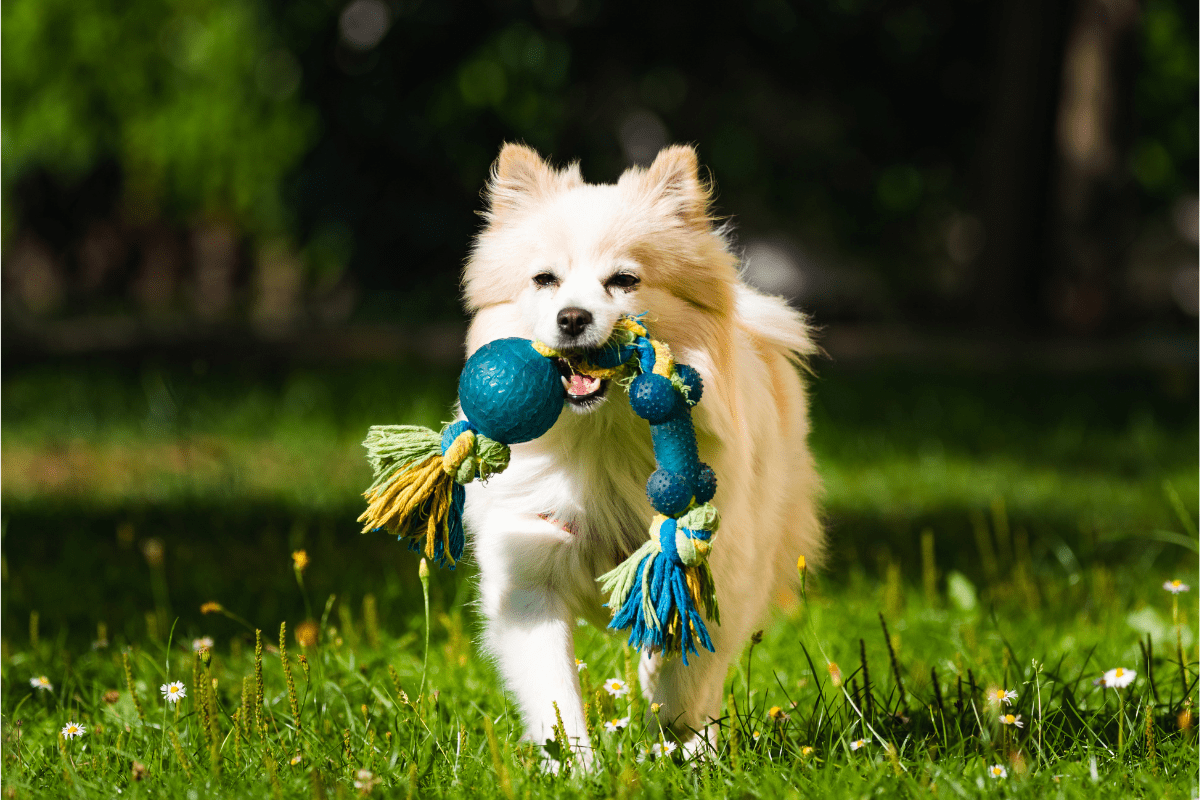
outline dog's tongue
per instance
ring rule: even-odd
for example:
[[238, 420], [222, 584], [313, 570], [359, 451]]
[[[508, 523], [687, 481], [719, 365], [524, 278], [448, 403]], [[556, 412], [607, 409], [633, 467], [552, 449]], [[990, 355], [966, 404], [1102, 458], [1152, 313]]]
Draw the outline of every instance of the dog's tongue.
[[569, 380], [568, 392], [574, 396], [585, 396], [595, 392], [598, 388], [600, 383], [600, 379], [576, 373], [572, 373]]

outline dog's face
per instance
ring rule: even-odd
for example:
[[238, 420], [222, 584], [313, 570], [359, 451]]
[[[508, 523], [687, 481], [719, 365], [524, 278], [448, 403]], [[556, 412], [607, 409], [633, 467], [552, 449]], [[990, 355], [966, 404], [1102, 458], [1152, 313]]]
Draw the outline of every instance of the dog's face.
[[[464, 278], [467, 306], [473, 311], [505, 303], [518, 308], [526, 334], [563, 351], [583, 351], [604, 344], [621, 315], [649, 312], [650, 321], [682, 319], [688, 312], [705, 313], [723, 304], [737, 270], [722, 238], [714, 233], [708, 213], [709, 191], [698, 177], [696, 155], [692, 148], [676, 146], [662, 151], [649, 169], [630, 168], [615, 185], [585, 185], [576, 164], [562, 171], [551, 168], [531, 148], [506, 144], [498, 158], [488, 192], [487, 224], [477, 239]], [[592, 410], [603, 400], [607, 382], [580, 375], [567, 358], [559, 361], [569, 404], [577, 411]]]

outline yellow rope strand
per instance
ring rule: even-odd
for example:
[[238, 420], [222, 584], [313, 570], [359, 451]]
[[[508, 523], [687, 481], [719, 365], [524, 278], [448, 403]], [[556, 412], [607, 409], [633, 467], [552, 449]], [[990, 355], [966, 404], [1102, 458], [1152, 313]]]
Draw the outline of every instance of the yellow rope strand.
[[358, 520], [365, 523], [363, 532], [392, 525], [402, 526], [404, 521], [429, 495], [439, 477], [443, 475], [441, 457], [433, 456], [395, 475], [389, 483], [365, 495], [370, 503]]
[[468, 429], [458, 435], [442, 457], [442, 470], [449, 475], [454, 475], [463, 462], [474, 449], [476, 438], [474, 432]]
[[623, 315], [617, 322], [616, 327], [619, 327], [638, 336], [645, 336], [649, 333], [646, 328], [634, 319]]
[[654, 374], [660, 375], [669, 379], [674, 372], [675, 364], [670, 348], [666, 343], [661, 341], [652, 339], [651, 341], [655, 354], [655, 365], [653, 370]]
[[684, 573], [686, 585], [694, 603], [699, 608], [701, 604], [701, 586], [698, 571], [695, 567], [687, 567]]
[[424, 461], [417, 476], [418, 481], [406, 487], [395, 499], [381, 516], [381, 519], [395, 518], [403, 520], [415, 513], [434, 490], [439, 480], [444, 480], [444, 473], [441, 468], [440, 459], [432, 457]]
[[440, 529], [442, 537], [445, 556], [452, 565], [456, 562], [450, 552], [448, 515], [451, 498], [451, 484], [443, 481], [436, 486], [431, 505], [431, 512], [426, 525], [426, 556], [431, 559], [435, 557], [434, 539], [435, 533]]

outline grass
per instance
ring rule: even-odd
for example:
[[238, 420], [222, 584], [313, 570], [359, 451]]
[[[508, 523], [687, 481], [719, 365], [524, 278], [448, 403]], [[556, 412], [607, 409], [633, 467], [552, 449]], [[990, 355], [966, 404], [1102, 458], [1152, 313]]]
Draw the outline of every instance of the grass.
[[[1195, 649], [1175, 647], [1168, 595], [1150, 581], [1096, 567], [1081, 583], [1026, 581], [1019, 565], [977, 596], [959, 575], [951, 597], [853, 576], [847, 588], [812, 585], [808, 600], [782, 612], [729, 677], [717, 759], [637, 758], [658, 740], [655, 727], [642, 721], [644, 701], [596, 692], [607, 677], [631, 680], [630, 654], [617, 639], [581, 627], [578, 650], [593, 715], [599, 769], [550, 774], [536, 749], [519, 741], [520, 724], [472, 642], [473, 620], [463, 610], [469, 581], [457, 581], [457, 596], [434, 602], [432, 618], [422, 615], [419, 600], [398, 618], [381, 618], [373, 596], [316, 603], [320, 623], [292, 634], [298, 623], [262, 634], [258, 649], [252, 632], [227, 616], [187, 613], [188, 627], [211, 632], [219, 642], [206, 664], [179, 631], [73, 651], [39, 637], [4, 659], [5, 791], [16, 796], [183, 796], [196, 789], [204, 796], [622, 796], [855, 796], [937, 793], [950, 796], [1189, 797], [1197, 776], [1195, 728], [1190, 719], [1197, 672]], [[1129, 597], [1142, 596], [1165, 630], [1150, 654], [1129, 623]], [[1019, 715], [1024, 727], [1002, 726], [984, 693], [997, 686], [1018, 692], [1009, 713]], [[1116, 665], [1139, 671], [1139, 679], [1125, 690], [1097, 688], [1092, 681]], [[158, 686], [183, 680], [188, 696], [173, 707], [161, 699]], [[85, 726], [84, 736], [66, 741], [57, 732], [70, 720]], [[603, 721], [630, 715], [628, 729], [603, 733]], [[45, 674], [54, 690], [32, 689], [27, 680]], [[988, 777], [992, 765], [1005, 766], [1006, 779]], [[825, 657], [840, 667], [839, 687]], [[1186, 613], [1181, 630], [1194, 643]], [[354, 787], [379, 780], [371, 793]], [[122, 661], [129, 659], [132, 689]]]
[[[1030, 376], [830, 370], [814, 386], [814, 445], [826, 479], [835, 558], [828, 572], [807, 578], [807, 598], [785, 604], [728, 677], [716, 759], [637, 758], [659, 738], [636, 691], [619, 699], [597, 691], [606, 678], [633, 681], [632, 654], [614, 637], [584, 626], [577, 631], [600, 769], [544, 768], [561, 750], [522, 744], [520, 722], [476, 645], [472, 566], [434, 574], [424, 595], [412, 555], [384, 537], [358, 536], [353, 522], [366, 472], [357, 443], [369, 423], [402, 420], [436, 424], [454, 386], [448, 370], [263, 366], [132, 367], [110, 364], [9, 370], [3, 388], [3, 626], [0, 674], [4, 796], [285, 797], [419, 796], [600, 797], [948, 796], [1193, 797], [1197, 786], [1195, 588], [1175, 610], [1162, 582], [1177, 577], [1196, 587], [1196, 384], [1169, 374]], [[985, 691], [1011, 688], [1023, 727], [1001, 726]], [[1136, 682], [1122, 691], [1092, 685], [1103, 672], [1118, 666], [1138, 671]], [[162, 700], [159, 685], [183, 680], [188, 696], [172, 707]], [[206, 664], [192, 649], [201, 636], [215, 640]], [[69, 741], [58, 733], [71, 720], [87, 730]], [[626, 716], [628, 728], [605, 733], [602, 722]], [[310, 562], [295, 571], [291, 553], [303, 548]], [[225, 613], [200, 613], [205, 601], [219, 602]], [[44, 674], [54, 690], [29, 685]]]

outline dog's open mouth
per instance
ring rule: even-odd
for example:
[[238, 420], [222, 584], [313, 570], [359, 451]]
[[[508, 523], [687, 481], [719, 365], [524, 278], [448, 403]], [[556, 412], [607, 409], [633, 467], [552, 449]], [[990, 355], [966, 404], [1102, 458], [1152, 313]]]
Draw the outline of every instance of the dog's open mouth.
[[566, 401], [578, 409], [585, 409], [602, 402], [609, 381], [582, 374], [575, 369], [568, 358], [559, 357], [555, 360], [566, 394]]

